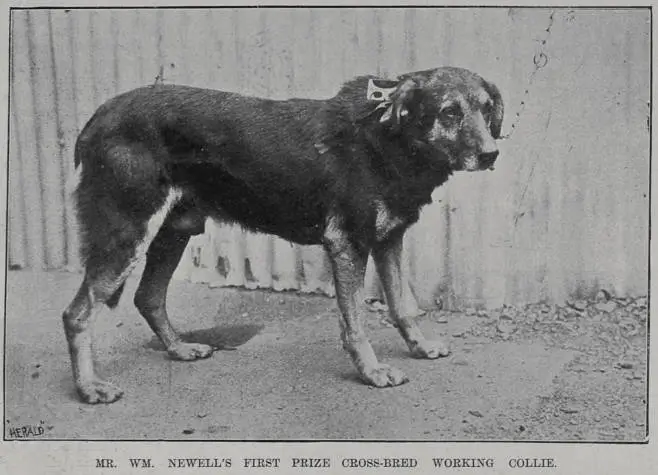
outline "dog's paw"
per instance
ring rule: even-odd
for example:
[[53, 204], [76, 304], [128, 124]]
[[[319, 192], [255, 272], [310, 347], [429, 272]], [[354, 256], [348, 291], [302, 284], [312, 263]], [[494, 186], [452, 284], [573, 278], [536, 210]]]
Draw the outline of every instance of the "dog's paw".
[[100, 380], [94, 380], [90, 382], [78, 385], [77, 390], [82, 401], [89, 404], [97, 404], [102, 403], [107, 404], [115, 402], [122, 397], [123, 391], [119, 388], [108, 382]]
[[373, 368], [365, 369], [362, 376], [366, 383], [372, 386], [379, 387], [384, 387], [397, 386], [405, 383], [409, 380], [402, 371], [388, 365], [379, 364]]
[[186, 361], [191, 361], [210, 357], [214, 351], [214, 348], [208, 345], [197, 343], [192, 343], [178, 342], [166, 350], [172, 359]]
[[421, 342], [416, 343], [411, 349], [412, 354], [414, 357], [428, 359], [434, 359], [447, 356], [451, 353], [448, 344], [441, 340], [436, 340], [430, 341], [426, 340]]

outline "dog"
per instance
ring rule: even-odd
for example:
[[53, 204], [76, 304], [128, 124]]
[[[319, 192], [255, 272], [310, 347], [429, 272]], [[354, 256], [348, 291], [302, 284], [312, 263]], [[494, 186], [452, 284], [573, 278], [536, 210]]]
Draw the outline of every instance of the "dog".
[[340, 313], [341, 340], [364, 383], [377, 387], [397, 386], [408, 380], [399, 369], [379, 363], [362, 326], [363, 281], [367, 257], [372, 254], [385, 291], [391, 317], [414, 357], [435, 359], [450, 352], [445, 342], [427, 340], [404, 309], [400, 258], [404, 231], [419, 218], [419, 210], [431, 201], [431, 193], [455, 172], [493, 169], [505, 109], [498, 87], [467, 69], [444, 67], [405, 74], [393, 80], [364, 75], [344, 84], [335, 97], [326, 100], [292, 99], [279, 101], [177, 85], [152, 85], [119, 95], [101, 106], [82, 130], [75, 145], [75, 164], [81, 177], [75, 193], [85, 275], [77, 294], [62, 315], [77, 393], [85, 403], [112, 403], [123, 395], [120, 389], [96, 375], [90, 324], [102, 305], [116, 307], [125, 281], [138, 260], [145, 255], [147, 261], [133, 302], [174, 359], [187, 361], [210, 357], [215, 349], [207, 345], [183, 341], [169, 321], [166, 306], [167, 287], [191, 236], [203, 232], [206, 218], [241, 224], [247, 229], [276, 235], [298, 244], [323, 244], [331, 262]]

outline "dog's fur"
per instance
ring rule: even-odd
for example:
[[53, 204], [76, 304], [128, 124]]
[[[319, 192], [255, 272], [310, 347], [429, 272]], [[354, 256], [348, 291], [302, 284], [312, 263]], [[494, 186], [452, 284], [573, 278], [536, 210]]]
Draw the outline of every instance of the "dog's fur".
[[[75, 164], [82, 170], [76, 194], [86, 275], [78, 292], [63, 316], [76, 387], [83, 402], [110, 403], [122, 396], [121, 390], [97, 377], [92, 354], [91, 318], [102, 305], [116, 306], [126, 278], [139, 258], [146, 253], [147, 262], [135, 299], [136, 306], [174, 359], [191, 360], [210, 356], [214, 349], [206, 345], [183, 342], [169, 322], [165, 305], [168, 284], [191, 235], [202, 233], [206, 217], [238, 223], [251, 230], [275, 234], [299, 244], [323, 244], [332, 262], [339, 305], [342, 342], [366, 384], [381, 387], [402, 384], [407, 379], [399, 370], [379, 363], [360, 323], [363, 279], [367, 256], [372, 251], [393, 319], [414, 356], [433, 359], [449, 353], [445, 344], [426, 340], [402, 307], [400, 253], [404, 231], [419, 218], [419, 209], [431, 201], [430, 193], [455, 171], [490, 169], [498, 153], [495, 140], [500, 134], [504, 108], [498, 88], [472, 72], [456, 68], [441, 68], [407, 74], [392, 82], [363, 76], [345, 84], [336, 96], [328, 100], [268, 100], [219, 91], [169, 85], [145, 87], [120, 95], [101, 106], [82, 131], [75, 146]], [[391, 94], [366, 95], [373, 83]]]

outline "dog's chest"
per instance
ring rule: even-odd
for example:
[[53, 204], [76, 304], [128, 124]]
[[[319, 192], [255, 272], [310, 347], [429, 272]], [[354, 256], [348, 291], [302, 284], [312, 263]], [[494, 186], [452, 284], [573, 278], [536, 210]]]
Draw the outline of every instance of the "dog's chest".
[[388, 239], [393, 232], [406, 228], [408, 225], [408, 220], [400, 216], [382, 201], [378, 200], [375, 203], [375, 237], [376, 241], [380, 242]]

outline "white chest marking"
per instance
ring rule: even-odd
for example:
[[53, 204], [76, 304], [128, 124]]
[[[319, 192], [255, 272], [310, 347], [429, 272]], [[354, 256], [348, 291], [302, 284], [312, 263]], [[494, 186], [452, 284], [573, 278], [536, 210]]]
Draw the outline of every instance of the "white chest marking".
[[384, 203], [380, 201], [376, 201], [375, 204], [377, 212], [375, 220], [375, 236], [378, 242], [386, 239], [392, 231], [404, 225], [405, 221], [398, 217], [393, 215]]

